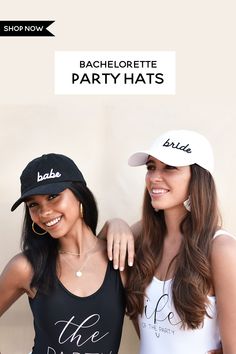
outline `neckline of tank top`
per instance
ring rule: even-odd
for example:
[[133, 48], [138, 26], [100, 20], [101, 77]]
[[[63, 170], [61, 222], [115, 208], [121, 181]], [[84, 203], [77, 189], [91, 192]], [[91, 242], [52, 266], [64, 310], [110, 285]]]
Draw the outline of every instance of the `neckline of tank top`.
[[68, 289], [64, 286], [64, 284], [60, 281], [58, 277], [57, 276], [57, 281], [60, 287], [69, 295], [73, 297], [81, 300], [85, 300], [93, 297], [99, 294], [102, 290], [106, 281], [109, 276], [109, 272], [111, 271], [113, 266], [112, 265], [112, 261], [108, 261], [107, 263], [107, 267], [105, 273], [104, 278], [99, 288], [93, 293], [87, 296], [80, 296], [73, 293]]
[[[219, 236], [221, 236], [226, 235], [231, 237], [236, 240], [236, 236], [235, 236], [231, 234], [225, 230], [221, 229], [220, 229], [216, 231], [213, 237], [213, 239]], [[163, 283], [167, 283], [173, 281], [173, 278], [162, 280], [160, 280], [157, 276], [153, 276], [153, 279], [158, 282]]]
[[158, 277], [154, 275], [153, 278], [155, 281], [162, 283], [167, 283], [172, 281], [173, 279], [172, 278], [164, 280], [159, 280], [161, 279], [157, 278]]

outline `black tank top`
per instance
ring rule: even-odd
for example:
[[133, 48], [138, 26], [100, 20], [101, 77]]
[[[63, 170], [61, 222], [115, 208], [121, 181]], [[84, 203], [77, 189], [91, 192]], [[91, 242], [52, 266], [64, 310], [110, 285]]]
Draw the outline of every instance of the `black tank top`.
[[34, 299], [29, 299], [30, 306], [34, 317], [35, 339], [32, 354], [117, 354], [120, 343], [125, 307], [125, 302], [124, 289], [121, 280], [119, 271], [113, 269], [112, 263], [108, 262], [106, 273], [102, 286], [92, 295], [85, 297], [79, 297], [69, 292], [58, 280], [52, 293], [48, 295], [37, 293]]

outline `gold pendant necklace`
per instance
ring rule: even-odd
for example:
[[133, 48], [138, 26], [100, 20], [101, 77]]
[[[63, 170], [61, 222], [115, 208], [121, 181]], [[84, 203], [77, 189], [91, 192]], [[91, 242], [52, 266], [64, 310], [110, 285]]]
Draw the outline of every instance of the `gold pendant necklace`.
[[[72, 267], [71, 263], [64, 257], [64, 260], [68, 265], [74, 272], [76, 277], [80, 278], [83, 274], [83, 272], [82, 271], [91, 255], [91, 252], [95, 249], [98, 239], [97, 237], [95, 243], [93, 246], [93, 247], [86, 252], [84, 253], [88, 255], [87, 256], [84, 262], [80, 268], [76, 270]], [[80, 254], [63, 250], [59, 250], [59, 253], [62, 254], [67, 254], [76, 256], [80, 256]]]

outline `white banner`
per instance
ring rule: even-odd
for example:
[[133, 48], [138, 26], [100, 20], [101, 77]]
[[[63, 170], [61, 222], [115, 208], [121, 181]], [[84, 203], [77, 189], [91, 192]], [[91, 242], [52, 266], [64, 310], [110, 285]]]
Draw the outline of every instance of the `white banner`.
[[55, 94], [60, 95], [142, 95], [174, 95], [176, 87], [176, 59], [174, 51], [55, 51]]

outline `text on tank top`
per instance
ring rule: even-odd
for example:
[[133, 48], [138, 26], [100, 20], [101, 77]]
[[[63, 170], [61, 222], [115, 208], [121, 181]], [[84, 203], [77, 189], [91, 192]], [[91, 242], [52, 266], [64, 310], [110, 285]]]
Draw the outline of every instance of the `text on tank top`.
[[[215, 296], [208, 296], [209, 304], [207, 308], [207, 312], [211, 318], [205, 316], [202, 328], [191, 330], [184, 330], [181, 326], [181, 321], [177, 313], [173, 304], [172, 293], [172, 280], [161, 281], [154, 276], [146, 291], [143, 315], [139, 317], [140, 339], [140, 349], [139, 354], [204, 354], [209, 350], [220, 347], [220, 340], [219, 327], [217, 318], [216, 301]], [[228, 235], [236, 240], [236, 237], [223, 230], [219, 230], [215, 233], [214, 238], [224, 235]]]
[[38, 293], [34, 299], [29, 299], [30, 306], [34, 317], [35, 341], [32, 354], [117, 354], [119, 349], [125, 308], [124, 289], [121, 280], [119, 271], [113, 269], [112, 263], [108, 261], [108, 265], [103, 283], [99, 289], [92, 295], [85, 297], [79, 297], [69, 292], [58, 280], [52, 293], [48, 295]]

